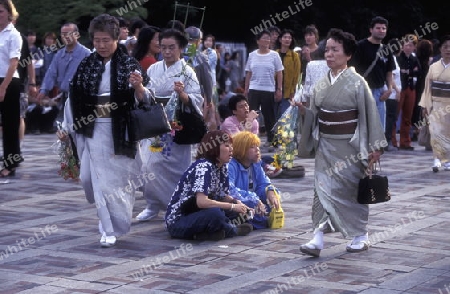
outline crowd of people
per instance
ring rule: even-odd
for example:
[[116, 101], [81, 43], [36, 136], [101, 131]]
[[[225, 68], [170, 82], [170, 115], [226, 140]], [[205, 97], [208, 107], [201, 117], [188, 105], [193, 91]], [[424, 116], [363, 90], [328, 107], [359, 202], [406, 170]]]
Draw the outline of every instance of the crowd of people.
[[[298, 47], [294, 30], [272, 27], [255, 35], [257, 48], [248, 55], [243, 77], [239, 52], [225, 52], [212, 34], [203, 35], [202, 29], [173, 20], [162, 27], [152, 26], [141, 20], [130, 22], [120, 17], [104, 14], [93, 17], [88, 30], [93, 49], [78, 42], [80, 34], [77, 24], [69, 22], [60, 27], [61, 43], [51, 31], [44, 35], [42, 48], [36, 49], [36, 32], [30, 31], [24, 36], [13, 26], [19, 16], [11, 0], [0, 0], [0, 44], [9, 44], [0, 48], [0, 109], [3, 137], [3, 166], [0, 177], [13, 177], [21, 162], [21, 134], [27, 124], [31, 132], [56, 132], [55, 121], [61, 121], [63, 130], [56, 133], [61, 140], [69, 140], [76, 151], [80, 166], [80, 180], [88, 201], [96, 204], [101, 247], [113, 247], [119, 238], [130, 231], [136, 188], [143, 192], [146, 205], [136, 217], [138, 221], [150, 221], [163, 211], [167, 232], [174, 238], [201, 240], [218, 240], [229, 237], [249, 235], [253, 230], [269, 228], [268, 214], [281, 206], [278, 190], [269, 178], [275, 174], [270, 160], [261, 159], [261, 148], [266, 147], [270, 153], [280, 147], [274, 139], [273, 126], [289, 107], [299, 110], [299, 154], [315, 157], [315, 182], [312, 200], [312, 224], [314, 236], [309, 242], [300, 246], [301, 253], [318, 257], [324, 246], [324, 233], [337, 231], [351, 240], [345, 249], [349, 252], [360, 252], [369, 249], [368, 224], [369, 206], [357, 202], [358, 183], [371, 161], [378, 161], [384, 152], [396, 149], [413, 151], [411, 144], [420, 128], [422, 119], [428, 120], [431, 137], [429, 147], [433, 153], [433, 171], [450, 170], [448, 118], [450, 79], [450, 36], [443, 36], [440, 45], [440, 57], [434, 59], [432, 43], [413, 34], [407, 34], [384, 44], [389, 22], [381, 16], [374, 17], [369, 26], [370, 36], [359, 41], [349, 32], [332, 28], [321, 42], [318, 27], [309, 24], [303, 32], [304, 46]], [[203, 117], [208, 130], [200, 142], [192, 144], [176, 142], [172, 132], [136, 142], [131, 141], [128, 132], [130, 110], [143, 102], [149, 102], [153, 98], [168, 108], [174, 101], [183, 111], [194, 112]], [[143, 174], [152, 174], [152, 179], [139, 187], [128, 184]], [[261, 122], [265, 126], [266, 145], [261, 147]], [[301, 100], [293, 100], [300, 90]], [[401, 135], [397, 144], [397, 129]]]

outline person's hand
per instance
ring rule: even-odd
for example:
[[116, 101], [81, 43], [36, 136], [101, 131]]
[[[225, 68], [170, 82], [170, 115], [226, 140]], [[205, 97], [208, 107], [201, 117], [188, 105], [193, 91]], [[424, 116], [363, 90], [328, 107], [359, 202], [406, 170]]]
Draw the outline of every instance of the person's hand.
[[276, 208], [274, 209], [278, 210], [280, 206], [280, 202], [278, 197], [276, 196], [274, 191], [270, 190], [271, 191], [268, 191], [266, 196], [270, 206]]
[[379, 161], [380, 158], [382, 154], [381, 151], [377, 150], [369, 154], [369, 162], [371, 161], [375, 162]]
[[28, 91], [29, 97], [35, 97], [37, 94], [37, 89], [35, 85], [34, 86], [30, 85], [29, 84]]
[[239, 202], [236, 204], [234, 204], [234, 209], [232, 210], [238, 213], [245, 213], [243, 214], [247, 213], [248, 210], [253, 210], [251, 209], [247, 206], [241, 202], [239, 204]]
[[380, 97], [380, 101], [386, 101], [389, 97], [392, 91], [393, 90], [388, 90], [384, 92], [383, 93]]
[[43, 92], [39, 93], [36, 97], [36, 100], [38, 104], [43, 100], [45, 99], [49, 99], [49, 97], [44, 93]]
[[424, 106], [422, 109], [422, 116], [424, 117], [428, 116], [428, 112], [426, 108]]
[[254, 110], [252, 110], [248, 113], [247, 118], [250, 122], [254, 122], [252, 121], [257, 118], [260, 115]]
[[300, 114], [305, 116], [306, 108], [302, 102], [297, 102], [293, 100], [290, 100], [291, 107], [292, 106], [297, 106]]
[[179, 95], [181, 95], [184, 91], [184, 86], [183, 82], [179, 81], [175, 81], [174, 84], [174, 91]]
[[282, 91], [280, 90], [276, 90], [275, 95], [275, 101], [277, 102], [281, 101], [282, 97]]
[[141, 88], [139, 87], [143, 87], [142, 83], [143, 81], [143, 79], [140, 72], [138, 70], [134, 70], [136, 71], [130, 73], [129, 82], [130, 84], [135, 90]]
[[255, 209], [255, 213], [261, 215], [265, 215], [266, 213], [266, 208], [265, 204], [261, 201], [259, 201]]
[[303, 55], [305, 59], [308, 63], [311, 59], [310, 54], [310, 50], [308, 46], [303, 46], [302, 51], [301, 51], [302, 53], [302, 57]]
[[57, 130], [56, 134], [59, 140], [63, 141], [67, 139], [68, 138], [68, 134], [65, 132], [61, 130]]

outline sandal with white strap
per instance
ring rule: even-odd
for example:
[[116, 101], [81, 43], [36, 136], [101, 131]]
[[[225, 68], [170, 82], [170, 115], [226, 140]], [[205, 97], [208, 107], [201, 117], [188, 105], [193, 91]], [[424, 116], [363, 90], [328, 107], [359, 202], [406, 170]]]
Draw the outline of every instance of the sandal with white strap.
[[346, 245], [346, 250], [348, 252], [354, 253], [368, 250], [370, 246], [370, 242], [366, 233], [365, 235], [354, 237], [352, 241]]

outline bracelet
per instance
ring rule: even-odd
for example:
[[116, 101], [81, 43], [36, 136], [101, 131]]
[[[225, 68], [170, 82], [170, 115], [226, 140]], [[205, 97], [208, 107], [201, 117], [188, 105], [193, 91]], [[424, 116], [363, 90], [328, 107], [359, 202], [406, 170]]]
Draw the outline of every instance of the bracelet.
[[235, 206], [235, 205], [233, 202], [231, 205], [230, 211], [233, 211]]
[[36, 84], [32, 83], [27, 84], [30, 86], [36, 86]]

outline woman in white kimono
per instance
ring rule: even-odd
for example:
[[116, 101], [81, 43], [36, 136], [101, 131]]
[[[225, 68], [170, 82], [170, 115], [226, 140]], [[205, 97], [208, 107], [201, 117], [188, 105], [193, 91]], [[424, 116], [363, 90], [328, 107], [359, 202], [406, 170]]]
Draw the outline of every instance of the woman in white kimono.
[[450, 109], [450, 35], [445, 35], [440, 42], [441, 59], [431, 65], [425, 80], [425, 87], [419, 105], [424, 108], [424, 116], [428, 116], [430, 135], [430, 142], [432, 147], [434, 158], [434, 162], [432, 168], [434, 172], [438, 172], [443, 163], [444, 170], [450, 171], [450, 117], [449, 113]]
[[[128, 142], [127, 125], [129, 110], [135, 104], [145, 98], [144, 84], [149, 80], [145, 73], [142, 77], [133, 71], [138, 70], [142, 71], [138, 61], [128, 55], [122, 49], [118, 48], [119, 22], [114, 16], [103, 14], [94, 18], [90, 23], [89, 34], [96, 50], [81, 62], [72, 80], [69, 98], [66, 103], [63, 127], [74, 137], [80, 162], [80, 177], [88, 202], [96, 204], [101, 236], [100, 242], [102, 247], [109, 247], [115, 245], [116, 239], [130, 230], [134, 200], [135, 183], [139, 172], [139, 167], [135, 159], [137, 149], [136, 142]], [[58, 136], [62, 138], [68, 135], [59, 131]]]
[[[160, 34], [160, 46], [163, 56], [163, 60], [155, 63], [149, 67], [147, 73], [150, 78], [147, 88], [153, 92], [158, 101], [166, 105], [174, 92], [176, 93], [183, 106], [191, 105], [202, 116], [203, 97], [201, 95], [200, 86], [194, 71], [184, 60], [181, 55], [188, 42], [185, 36], [177, 30], [169, 29]], [[156, 217], [160, 210], [166, 211], [166, 210], [176, 186], [184, 171], [188, 168], [191, 163], [193, 158], [192, 151], [192, 145], [180, 145], [174, 142], [170, 132], [160, 137], [164, 144], [163, 151], [150, 147], [155, 145], [155, 139], [147, 140], [148, 144], [142, 149], [144, 159], [143, 166], [143, 173], [152, 173], [152, 180], [145, 183], [144, 194], [147, 204], [146, 208], [135, 218], [140, 221], [147, 221]]]
[[306, 109], [301, 103], [296, 102], [303, 120], [302, 127], [302, 136], [306, 136], [310, 140], [304, 140], [305, 145], [299, 148], [313, 148], [308, 152], [315, 151], [315, 184], [312, 214], [314, 233], [314, 238], [306, 244], [301, 245], [300, 251], [306, 254], [318, 257], [323, 247], [323, 232], [331, 229], [340, 231], [344, 237], [354, 238], [347, 246], [347, 251], [356, 252], [368, 249], [369, 243], [367, 227], [369, 211], [368, 205], [359, 204], [357, 200], [358, 182], [363, 177], [369, 160], [378, 160], [381, 154], [382, 147], [387, 145], [375, 103], [370, 90], [364, 79], [356, 73], [353, 67], [348, 68], [347, 63], [356, 48], [356, 42], [354, 36], [339, 29], [332, 29], [328, 34], [325, 53], [325, 57], [330, 70], [326, 76], [317, 82], [311, 98], [310, 108]]

